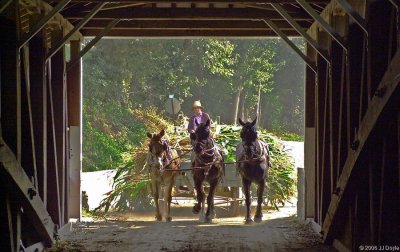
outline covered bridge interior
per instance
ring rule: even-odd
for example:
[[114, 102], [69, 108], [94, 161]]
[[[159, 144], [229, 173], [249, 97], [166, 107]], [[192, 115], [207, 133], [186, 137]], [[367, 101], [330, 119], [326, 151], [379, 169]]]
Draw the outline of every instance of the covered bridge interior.
[[[70, 218], [81, 218], [80, 180], [82, 147], [82, 56], [103, 37], [219, 37], [252, 38], [281, 37], [306, 63], [305, 93], [306, 97], [305, 166], [306, 181], [305, 214], [302, 218], [311, 220], [316, 229], [321, 232], [325, 243], [330, 244], [343, 251], [358, 250], [360, 245], [399, 245], [400, 229], [400, 53], [400, 2], [396, 0], [275, 0], [266, 1], [250, 0], [144, 1], [120, 0], [101, 1], [92, 0], [0, 0], [0, 217], [2, 221], [0, 243], [6, 251], [18, 251], [21, 246], [34, 250], [51, 246], [60, 234], [70, 229]], [[302, 36], [306, 44], [305, 53], [295, 46], [287, 36]], [[83, 44], [83, 37], [93, 37], [90, 42]]]

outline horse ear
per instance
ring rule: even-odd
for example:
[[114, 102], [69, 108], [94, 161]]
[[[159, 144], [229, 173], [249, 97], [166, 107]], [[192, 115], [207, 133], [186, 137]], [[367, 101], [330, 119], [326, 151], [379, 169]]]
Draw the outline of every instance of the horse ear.
[[152, 134], [148, 132], [146, 133], [148, 137], [149, 138], [151, 139], [152, 138]]
[[239, 120], [240, 125], [244, 126], [245, 124], [240, 117]]
[[252, 126], [256, 125], [257, 121], [257, 115], [251, 124]]
[[190, 133], [190, 136], [191, 140], [196, 140], [196, 136], [195, 133]]
[[162, 129], [159, 134], [160, 138], [164, 136], [165, 134], [165, 129]]
[[210, 119], [207, 119], [205, 126], [208, 127], [210, 126]]

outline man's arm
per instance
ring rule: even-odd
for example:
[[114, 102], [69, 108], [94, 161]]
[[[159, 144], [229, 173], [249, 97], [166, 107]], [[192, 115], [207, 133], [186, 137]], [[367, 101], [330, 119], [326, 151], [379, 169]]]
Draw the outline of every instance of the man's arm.
[[189, 120], [188, 127], [187, 129], [188, 133], [194, 133], [195, 126], [194, 123], [194, 117], [191, 117]]

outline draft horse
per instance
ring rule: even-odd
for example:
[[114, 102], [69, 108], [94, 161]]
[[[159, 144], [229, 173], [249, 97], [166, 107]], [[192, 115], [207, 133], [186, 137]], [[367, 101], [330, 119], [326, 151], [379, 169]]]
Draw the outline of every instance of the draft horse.
[[224, 166], [224, 160], [223, 156], [216, 145], [214, 141], [210, 136], [210, 120], [207, 120], [207, 122], [198, 124], [197, 121], [195, 122], [197, 127], [195, 133], [191, 133], [190, 136], [194, 143], [194, 160], [192, 160], [192, 170], [197, 196], [197, 201], [192, 210], [193, 214], [198, 214], [200, 210], [204, 210], [205, 206], [205, 202], [204, 200], [205, 194], [202, 182], [207, 181], [210, 186], [207, 198], [207, 210], [204, 218], [204, 222], [211, 223], [214, 213], [214, 195], [218, 184], [223, 176]]
[[164, 184], [164, 214], [166, 222], [169, 222], [173, 219], [170, 215], [170, 209], [172, 197], [171, 195], [174, 184], [180, 168], [180, 160], [176, 150], [170, 148], [166, 140], [162, 139], [165, 133], [163, 128], [159, 134], [152, 133], [154, 134], [146, 133], [150, 140], [146, 163], [145, 165], [149, 170], [151, 181], [151, 186], [156, 208], [156, 214], [155, 216], [158, 221], [162, 221], [162, 216], [160, 212], [158, 199], [161, 192], [161, 185]]
[[244, 123], [239, 117], [239, 123], [243, 126], [240, 135], [242, 142], [237, 146], [236, 153], [236, 159], [237, 169], [242, 178], [242, 182], [245, 194], [246, 212], [245, 222], [249, 223], [253, 222], [250, 215], [250, 208], [251, 202], [250, 187], [253, 182], [258, 185], [257, 192], [257, 209], [253, 220], [257, 222], [262, 222], [262, 212], [263, 194], [268, 173], [270, 159], [268, 145], [264, 142], [258, 139], [258, 137], [255, 125], [256, 125], [257, 117], [256, 117], [253, 122], [248, 122]]

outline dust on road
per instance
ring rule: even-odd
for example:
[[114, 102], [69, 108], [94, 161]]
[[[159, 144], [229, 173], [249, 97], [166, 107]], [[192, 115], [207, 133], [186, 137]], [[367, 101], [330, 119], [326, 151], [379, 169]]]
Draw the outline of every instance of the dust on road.
[[82, 251], [211, 251], [296, 251], [336, 251], [331, 248], [323, 245], [320, 237], [311, 230], [309, 226], [298, 223], [295, 217], [287, 215], [294, 210], [292, 206], [285, 210], [264, 212], [264, 222], [245, 225], [243, 217], [213, 219], [213, 224], [205, 224], [194, 217], [188, 217], [184, 215], [180, 217], [175, 216], [174, 220], [170, 223], [154, 221], [154, 217], [149, 217], [134, 215], [125, 216], [125, 220], [113, 220], [89, 222], [82, 224], [74, 224], [73, 232], [64, 238], [64, 241]]

